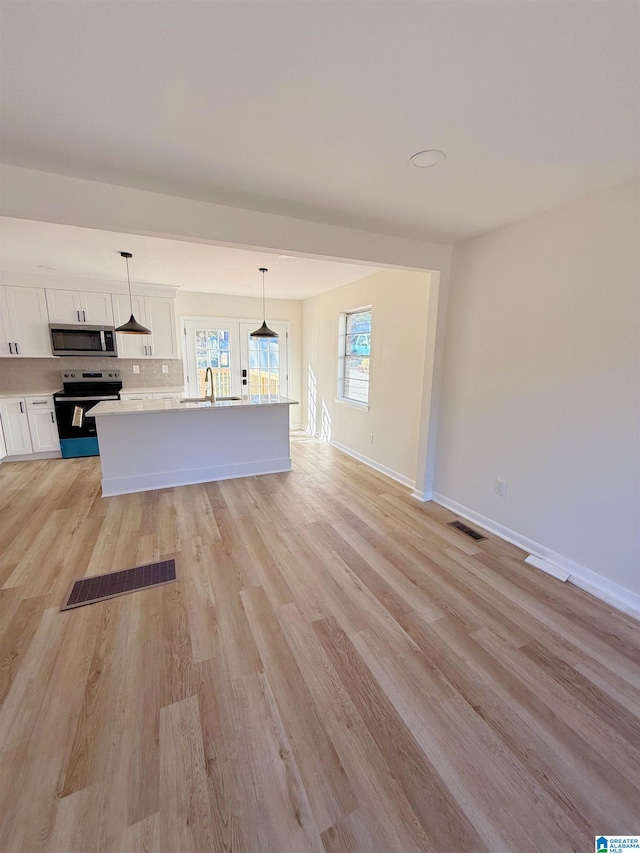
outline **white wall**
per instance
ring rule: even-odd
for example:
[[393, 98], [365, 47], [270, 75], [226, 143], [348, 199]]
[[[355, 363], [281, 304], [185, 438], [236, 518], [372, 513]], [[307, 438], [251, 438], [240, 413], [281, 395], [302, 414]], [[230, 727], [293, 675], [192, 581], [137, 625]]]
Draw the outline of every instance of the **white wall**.
[[[640, 593], [640, 427], [639, 202], [637, 185], [627, 185], [531, 218], [455, 246], [450, 287], [435, 478], [435, 491], [632, 591]], [[496, 477], [509, 481], [506, 499], [493, 493]]]
[[[309, 369], [313, 372], [316, 384], [316, 434], [322, 433], [323, 420], [330, 420], [330, 439], [413, 484], [416, 474], [429, 293], [429, 274], [391, 270], [386, 270], [304, 301], [303, 306], [303, 392], [308, 424]], [[339, 313], [368, 305], [372, 306], [372, 350], [370, 366], [369, 411], [336, 401], [337, 388]], [[372, 445], [367, 439], [371, 433], [375, 437]]]
[[[263, 307], [261, 298], [215, 294], [180, 290], [176, 296], [176, 313], [178, 318], [188, 316], [201, 316], [244, 320], [255, 319], [261, 324]], [[300, 402], [302, 393], [301, 372], [300, 368], [302, 357], [302, 300], [266, 299], [267, 322], [285, 321], [289, 323], [289, 397]], [[296, 426], [300, 426], [302, 419], [302, 406], [291, 406], [291, 423]]]

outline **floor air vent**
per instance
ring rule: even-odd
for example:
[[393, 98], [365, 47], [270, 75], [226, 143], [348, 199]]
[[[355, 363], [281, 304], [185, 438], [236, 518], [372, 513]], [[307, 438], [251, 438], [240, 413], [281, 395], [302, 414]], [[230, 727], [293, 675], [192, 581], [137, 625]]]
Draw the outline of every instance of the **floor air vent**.
[[66, 601], [61, 610], [67, 610], [101, 601], [153, 586], [162, 585], [176, 580], [175, 559], [168, 559], [163, 561], [97, 576], [90, 577], [79, 580], [73, 583]]
[[476, 541], [480, 541], [488, 539], [487, 537], [460, 521], [455, 521], [447, 523], [448, 524], [471, 538]]

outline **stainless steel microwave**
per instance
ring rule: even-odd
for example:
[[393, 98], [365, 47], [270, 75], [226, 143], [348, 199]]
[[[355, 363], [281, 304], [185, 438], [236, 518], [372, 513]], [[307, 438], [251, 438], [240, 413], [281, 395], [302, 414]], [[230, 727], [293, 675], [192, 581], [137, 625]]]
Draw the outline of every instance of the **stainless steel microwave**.
[[52, 355], [57, 356], [104, 356], [117, 357], [117, 345], [115, 328], [111, 326], [49, 324], [52, 347]]

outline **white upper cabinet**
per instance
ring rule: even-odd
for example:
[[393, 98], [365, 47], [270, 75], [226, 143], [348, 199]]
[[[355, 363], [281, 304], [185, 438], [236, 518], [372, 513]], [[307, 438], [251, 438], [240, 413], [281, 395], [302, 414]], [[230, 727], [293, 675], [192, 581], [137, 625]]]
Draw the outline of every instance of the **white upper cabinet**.
[[[130, 303], [129, 295], [113, 294], [113, 303], [115, 326], [117, 327], [127, 322], [131, 316], [131, 301], [133, 307], [133, 314], [137, 322], [148, 327], [145, 321], [144, 296], [133, 296]], [[117, 349], [119, 358], [143, 358], [148, 357], [151, 335], [117, 334]]]
[[84, 292], [48, 289], [46, 293], [49, 321], [53, 323], [99, 325], [113, 325], [113, 314], [111, 293]]
[[44, 289], [26, 287], [6, 286], [0, 288], [0, 355], [5, 356], [40, 357], [51, 357], [52, 353], [48, 327], [48, 319], [47, 306]]
[[177, 358], [177, 342], [175, 316], [175, 303], [173, 299], [160, 297], [146, 297], [145, 302], [147, 326], [152, 332], [151, 351], [150, 355], [155, 358], [165, 358], [170, 359]]
[[[143, 297], [134, 295], [132, 299], [133, 303], [133, 313], [137, 321], [151, 330], [152, 335], [117, 334], [118, 356], [124, 358], [177, 358], [177, 345], [175, 315], [175, 302], [173, 298], [159, 297]], [[131, 311], [129, 296], [113, 294], [115, 325], [118, 326], [128, 321]]]

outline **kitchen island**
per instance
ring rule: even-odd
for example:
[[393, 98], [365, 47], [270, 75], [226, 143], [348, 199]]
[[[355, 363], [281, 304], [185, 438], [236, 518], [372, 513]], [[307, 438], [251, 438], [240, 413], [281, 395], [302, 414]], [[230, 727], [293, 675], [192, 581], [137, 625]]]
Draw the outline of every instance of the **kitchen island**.
[[102, 493], [104, 497], [149, 490], [291, 470], [289, 434], [289, 407], [297, 402], [281, 396], [260, 395], [231, 400], [184, 402], [175, 399], [101, 402], [91, 410], [96, 420], [102, 472]]

